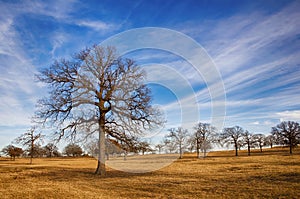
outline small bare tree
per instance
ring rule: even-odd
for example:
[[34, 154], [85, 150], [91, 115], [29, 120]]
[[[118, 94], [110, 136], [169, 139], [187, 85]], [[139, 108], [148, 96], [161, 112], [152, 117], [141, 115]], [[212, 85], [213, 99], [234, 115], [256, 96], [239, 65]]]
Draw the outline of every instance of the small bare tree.
[[177, 151], [177, 144], [172, 141], [171, 141], [169, 137], [165, 137], [163, 141], [164, 145], [163, 143], [163, 148], [164, 148], [166, 153], [170, 153], [170, 154], [176, 151]]
[[265, 147], [265, 135], [263, 134], [255, 134], [253, 135], [254, 145], [259, 147], [261, 153], [263, 151], [262, 148], [264, 145]]
[[161, 154], [163, 147], [164, 149], [164, 144], [158, 144], [154, 146], [156, 147], [154, 148], [158, 149], [158, 153]]
[[83, 150], [82, 149], [78, 144], [71, 143], [67, 145], [64, 149], [64, 153], [68, 156], [77, 157], [82, 155], [83, 154]]
[[169, 139], [170, 142], [175, 144], [178, 148], [180, 156], [180, 159], [182, 159], [183, 155], [183, 151], [186, 143], [185, 143], [188, 138], [188, 132], [187, 130], [182, 128], [183, 127], [180, 127], [176, 129], [174, 128], [169, 129], [170, 133], [166, 136], [166, 139]]
[[271, 149], [276, 142], [276, 139], [274, 135], [268, 135], [267, 137], [266, 135], [265, 142], [266, 146], [270, 146]]
[[272, 133], [280, 143], [281, 141], [283, 145], [284, 144], [285, 144], [289, 146], [289, 151], [291, 155], [292, 153], [292, 151], [295, 146], [300, 143], [300, 127], [299, 123], [292, 121], [287, 121], [289, 122], [284, 121], [274, 127], [272, 127]]
[[63, 137], [69, 137], [73, 138], [80, 132], [86, 132], [85, 136], [87, 137], [96, 133], [98, 138], [98, 165], [96, 170], [96, 174], [105, 175], [105, 141], [107, 137], [111, 137], [124, 143], [130, 143], [131, 138], [137, 135], [142, 135], [145, 130], [153, 129], [164, 122], [159, 111], [151, 105], [151, 98], [150, 91], [144, 82], [145, 78], [145, 72], [138, 67], [133, 60], [121, 58], [116, 54], [116, 50], [112, 47], [104, 47], [95, 45], [91, 48], [84, 50], [77, 54], [69, 61], [65, 60], [57, 61], [48, 69], [43, 69], [37, 79], [49, 85], [50, 93], [50, 97], [39, 101], [39, 110], [36, 115], [37, 120], [45, 125], [48, 124], [52, 127], [54, 126], [58, 128], [57, 134], [59, 140]]
[[144, 156], [145, 152], [152, 152], [153, 150], [150, 145], [151, 144], [146, 141], [140, 141], [142, 142], [138, 142], [136, 148], [137, 146], [137, 151], [142, 152], [142, 156], [143, 154]]
[[30, 157], [30, 164], [32, 164], [32, 161], [34, 156], [36, 144], [37, 142], [42, 140], [43, 136], [41, 133], [35, 133], [36, 129], [36, 127], [33, 127], [28, 130], [28, 131], [17, 138], [16, 138], [15, 142], [21, 144], [26, 147], [29, 153]]
[[54, 156], [57, 156], [59, 154], [58, 149], [58, 147], [53, 143], [48, 143], [45, 147], [44, 145], [44, 149], [48, 158], [49, 156], [50, 158]]
[[229, 145], [233, 144], [235, 148], [235, 156], [238, 156], [238, 151], [241, 139], [244, 132], [243, 128], [239, 126], [235, 126], [235, 127], [228, 128], [224, 128], [222, 133], [220, 135], [220, 140], [224, 143], [228, 145]]
[[15, 157], [19, 157], [20, 156], [24, 153], [23, 149], [12, 145], [9, 145], [7, 146], [2, 149], [2, 153], [4, 153], [6, 155], [10, 156], [12, 160], [15, 160]]
[[211, 144], [216, 141], [217, 137], [217, 129], [209, 124], [207, 123], [203, 123], [199, 122], [194, 128], [195, 130], [194, 134], [192, 134], [190, 141], [194, 142], [196, 147], [197, 155], [198, 158], [200, 158], [200, 150], [204, 151], [203, 152], [203, 157], [206, 157], [207, 151], [208, 149], [212, 147]]
[[255, 141], [254, 140], [253, 134], [249, 133], [247, 130], [243, 133], [242, 137], [243, 135], [243, 139], [242, 141], [243, 145], [246, 145], [247, 146], [248, 156], [250, 156], [251, 152], [251, 146], [252, 148]]

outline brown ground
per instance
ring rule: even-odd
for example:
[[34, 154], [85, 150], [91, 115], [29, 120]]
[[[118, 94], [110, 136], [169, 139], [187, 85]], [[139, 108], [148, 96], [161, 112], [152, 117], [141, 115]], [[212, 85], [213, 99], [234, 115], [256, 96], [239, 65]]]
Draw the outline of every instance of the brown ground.
[[262, 153], [255, 151], [249, 158], [244, 151], [240, 153], [240, 157], [234, 157], [234, 151], [220, 152], [211, 152], [207, 158], [203, 159], [196, 159], [194, 154], [186, 154], [183, 159], [179, 160], [164, 168], [150, 173], [140, 174], [126, 173], [110, 169], [108, 169], [107, 177], [102, 178], [94, 175], [93, 173], [96, 167], [96, 160], [92, 158], [51, 158], [33, 159], [33, 165], [28, 165], [29, 159], [17, 159], [13, 161], [4, 158], [0, 159], [0, 198], [119, 198], [300, 198], [300, 149], [297, 149], [293, 155], [288, 155], [288, 149], [277, 148], [272, 150], [266, 150]]

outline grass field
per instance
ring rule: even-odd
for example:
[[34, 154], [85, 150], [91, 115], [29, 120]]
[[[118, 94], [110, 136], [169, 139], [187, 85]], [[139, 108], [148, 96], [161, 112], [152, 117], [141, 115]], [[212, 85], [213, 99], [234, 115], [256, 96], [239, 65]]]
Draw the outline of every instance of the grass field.
[[255, 151], [249, 158], [245, 152], [240, 152], [240, 157], [234, 157], [234, 151], [214, 152], [210, 152], [208, 157], [204, 159], [196, 159], [194, 154], [185, 154], [183, 159], [177, 160], [168, 166], [159, 170], [148, 173], [142, 173], [138, 174], [122, 172], [108, 168], [107, 176], [103, 178], [93, 175], [97, 163], [95, 159], [91, 158], [42, 158], [33, 160], [33, 165], [29, 165], [29, 159], [17, 159], [14, 161], [4, 158], [0, 159], [0, 198], [300, 198], [300, 151], [298, 148], [293, 155], [289, 155], [287, 149], [276, 148], [278, 149], [266, 150], [262, 153]]

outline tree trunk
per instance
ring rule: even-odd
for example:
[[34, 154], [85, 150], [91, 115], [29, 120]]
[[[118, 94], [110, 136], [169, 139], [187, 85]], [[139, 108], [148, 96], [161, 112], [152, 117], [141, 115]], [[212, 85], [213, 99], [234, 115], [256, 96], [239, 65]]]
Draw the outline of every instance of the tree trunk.
[[200, 144], [198, 138], [196, 141], [196, 148], [197, 154], [197, 158], [200, 158]]
[[179, 145], [180, 159], [182, 159], [182, 145], [181, 141]]
[[260, 152], [262, 152], [262, 146], [260, 146]]
[[105, 176], [106, 172], [105, 163], [105, 132], [104, 128], [105, 118], [103, 117], [101, 117], [99, 121], [99, 133], [98, 152], [98, 163], [97, 168], [95, 174], [102, 176]]
[[203, 142], [203, 148], [204, 146], [203, 151], [204, 154], [203, 155], [204, 159], [206, 156], [206, 151], [207, 143], [206, 145], [206, 140], [204, 137]]
[[30, 154], [31, 152], [30, 157], [30, 164], [32, 164], [33, 155], [34, 147], [34, 141], [32, 137], [31, 142], [31, 148], [30, 152], [31, 150]]
[[290, 154], [292, 154], [292, 145], [291, 143], [289, 149], [290, 147]]
[[235, 143], [235, 156], [238, 156], [238, 145], [239, 144]]
[[250, 156], [250, 145], [248, 143], [248, 156]]

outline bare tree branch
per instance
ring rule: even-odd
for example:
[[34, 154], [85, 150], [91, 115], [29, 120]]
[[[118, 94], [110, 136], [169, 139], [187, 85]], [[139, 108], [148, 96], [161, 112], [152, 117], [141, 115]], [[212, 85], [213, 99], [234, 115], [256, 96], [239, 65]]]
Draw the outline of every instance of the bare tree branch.
[[161, 125], [164, 123], [161, 112], [151, 105], [151, 93], [148, 87], [144, 84], [145, 76], [145, 72], [138, 67], [133, 60], [121, 58], [117, 56], [115, 48], [111, 47], [94, 46], [84, 50], [75, 55], [73, 59], [69, 61], [63, 59], [59, 61], [54, 62], [49, 69], [45, 69], [37, 76], [40, 81], [47, 83], [50, 89], [49, 97], [38, 102], [38, 110], [35, 117], [36, 121], [46, 126], [55, 127], [58, 129], [57, 133], [58, 139], [65, 137], [73, 138], [80, 133], [84, 132], [85, 137], [97, 132], [99, 133], [99, 153], [97, 174], [105, 175], [105, 160], [104, 156], [105, 134], [124, 143], [132, 144], [135, 137], [142, 134], [146, 130], [152, 129]]

